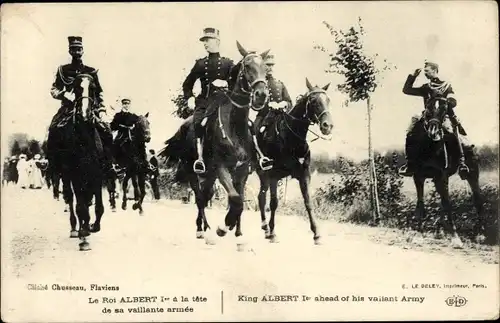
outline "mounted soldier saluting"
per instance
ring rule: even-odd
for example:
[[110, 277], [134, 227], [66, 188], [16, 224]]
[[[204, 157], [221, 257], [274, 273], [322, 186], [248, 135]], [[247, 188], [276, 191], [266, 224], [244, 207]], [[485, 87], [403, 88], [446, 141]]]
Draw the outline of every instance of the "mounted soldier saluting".
[[[220, 41], [219, 30], [212, 28], [205, 28], [200, 41], [204, 43], [205, 50], [208, 52], [208, 56], [197, 60], [183, 83], [183, 93], [189, 108], [194, 109], [194, 113], [193, 118], [195, 130], [196, 144], [198, 159], [194, 162], [193, 169], [195, 173], [200, 174], [206, 171], [205, 165], [203, 159], [203, 146], [202, 144], [205, 130], [202, 122], [208, 105], [218, 92], [217, 89], [227, 87], [231, 70], [234, 65], [233, 60], [221, 56], [219, 52]], [[201, 83], [201, 93], [195, 98], [193, 94], [193, 87], [198, 78]]]
[[113, 155], [117, 164], [122, 166], [123, 160], [123, 154], [125, 153], [122, 148], [123, 144], [128, 140], [131, 140], [131, 131], [139, 118], [135, 113], [130, 112], [131, 103], [131, 99], [127, 98], [123, 98], [121, 101], [122, 107], [121, 111], [115, 114], [111, 123], [110, 122], [110, 127], [112, 131], [117, 131], [117, 134], [114, 140], [113, 145]]
[[[438, 78], [439, 65], [435, 63], [426, 61], [424, 65], [424, 73], [429, 82], [419, 87], [413, 87], [414, 82], [422, 70], [418, 69], [413, 73], [408, 76], [403, 88], [403, 93], [409, 95], [422, 97], [425, 109], [437, 99], [441, 99], [446, 100], [448, 107], [448, 111], [443, 124], [443, 129], [448, 133], [453, 134], [453, 128], [457, 126], [458, 132], [465, 137], [466, 133], [455, 114], [454, 109], [457, 104], [454, 92], [450, 83], [444, 81]], [[421, 116], [417, 115], [412, 117], [411, 123], [407, 131], [405, 148], [407, 163], [399, 169], [399, 173], [404, 176], [413, 176], [415, 171], [419, 150], [419, 136], [416, 130], [417, 123], [421, 122]], [[465, 164], [465, 160], [462, 153], [459, 166], [459, 172], [467, 172], [468, 168]], [[471, 149], [471, 147], [463, 142], [463, 138], [457, 138], [464, 149]]]
[[287, 111], [292, 107], [292, 101], [287, 89], [283, 82], [274, 77], [274, 70], [273, 70], [275, 63], [274, 55], [270, 54], [269, 53], [265, 60], [266, 72], [266, 79], [268, 84], [270, 95], [269, 102], [265, 108], [259, 111], [255, 120], [253, 128], [251, 127], [254, 142], [258, 155], [259, 153], [259, 162], [261, 169], [266, 170], [272, 168], [272, 160], [265, 156], [260, 148], [256, 134], [256, 132], [262, 134], [262, 136], [266, 136], [266, 130], [268, 126], [276, 116], [276, 115], [280, 109]]
[[75, 95], [73, 91], [73, 82], [78, 75], [85, 74], [91, 75], [94, 81], [95, 86], [94, 91], [97, 102], [95, 103], [100, 107], [97, 111], [96, 120], [97, 130], [103, 144], [105, 153], [103, 164], [105, 172], [109, 175], [113, 171], [109, 152], [112, 142], [112, 134], [107, 123], [102, 120], [102, 115], [107, 111], [105, 110], [102, 96], [103, 92], [98, 76], [98, 70], [92, 67], [83, 64], [82, 57], [84, 52], [83, 48], [82, 37], [74, 36], [68, 36], [69, 48], [69, 53], [72, 58], [71, 63], [59, 66], [50, 92], [53, 98], [61, 101], [61, 106], [53, 118], [49, 128], [49, 135], [54, 128], [64, 126], [67, 120], [72, 117], [71, 112], [75, 105]]

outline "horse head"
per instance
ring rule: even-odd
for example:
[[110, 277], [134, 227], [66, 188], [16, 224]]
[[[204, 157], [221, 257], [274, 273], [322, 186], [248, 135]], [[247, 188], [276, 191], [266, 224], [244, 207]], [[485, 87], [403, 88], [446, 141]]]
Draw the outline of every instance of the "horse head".
[[430, 99], [426, 107], [424, 114], [424, 128], [429, 138], [433, 141], [439, 141], [443, 139], [443, 129], [442, 125], [448, 109], [447, 100], [444, 98], [438, 97]]
[[333, 123], [331, 114], [329, 110], [330, 103], [330, 99], [326, 92], [329, 87], [330, 83], [329, 83], [321, 88], [317, 86], [312, 86], [308, 79], [306, 77], [306, 84], [308, 91], [299, 101], [289, 113], [290, 115], [299, 114], [295, 117], [305, 119], [312, 124], [318, 124], [323, 135], [329, 135], [333, 128]]
[[74, 105], [75, 105], [74, 113], [81, 114], [86, 121], [93, 119], [94, 114], [94, 109], [96, 100], [94, 96], [93, 91], [95, 87], [94, 77], [89, 74], [80, 74], [76, 76], [73, 85], [75, 97]]
[[237, 40], [237, 46], [240, 53], [243, 57], [241, 61], [237, 64], [238, 70], [238, 74], [235, 81], [236, 85], [232, 92], [240, 90], [246, 94], [250, 95], [250, 100], [249, 107], [257, 111], [264, 108], [269, 98], [269, 92], [265, 76], [266, 74], [264, 60], [267, 57], [269, 50], [257, 55], [255, 52], [248, 52]]
[[144, 142], [149, 143], [151, 139], [150, 127], [150, 123], [148, 118], [149, 116], [149, 112], [144, 115], [139, 115], [138, 118], [137, 125], [135, 128], [135, 133], [137, 137], [144, 141]]

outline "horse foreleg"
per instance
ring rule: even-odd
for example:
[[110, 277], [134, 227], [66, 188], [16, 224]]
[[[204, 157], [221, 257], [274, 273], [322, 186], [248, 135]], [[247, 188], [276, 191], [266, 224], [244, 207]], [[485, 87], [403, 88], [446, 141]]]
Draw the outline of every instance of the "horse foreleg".
[[265, 231], [265, 238], [268, 239], [270, 238], [270, 231], [269, 226], [266, 220], [266, 198], [267, 192], [269, 188], [269, 178], [265, 175], [261, 175], [260, 178], [260, 188], [258, 196], [259, 209], [261, 218], [261, 229]]
[[[197, 176], [194, 175], [189, 177], [190, 185], [195, 195], [195, 202], [197, 206], [198, 210], [196, 221], [197, 230], [196, 233], [196, 239], [204, 239], [204, 233], [207, 229], [208, 225], [205, 214], [203, 200], [201, 195], [201, 191], [198, 184]], [[206, 223], [205, 228], [203, 228], [203, 223]]]
[[91, 232], [99, 232], [100, 230], [100, 224], [102, 216], [104, 212], [103, 198], [102, 193], [101, 185], [99, 185], [95, 193], [95, 213], [96, 219], [94, 223], [92, 224], [91, 228]]
[[[446, 224], [446, 231], [452, 235], [452, 246], [455, 248], [462, 248], [463, 244], [456, 230], [454, 216], [451, 211], [452, 211], [452, 207], [449, 195], [448, 181], [448, 177], [443, 177], [435, 179], [435, 186], [437, 191], [441, 198], [442, 209], [444, 209], [440, 213], [440, 221], [444, 227], [445, 222]], [[444, 216], [446, 216], [446, 223], [444, 217]]]
[[114, 176], [111, 177], [106, 179], [106, 185], [109, 196], [109, 201], [111, 209], [114, 213], [116, 210], [116, 180]]
[[468, 182], [472, 192], [473, 202], [475, 206], [478, 217], [473, 229], [474, 238], [477, 243], [483, 243], [485, 239], [484, 233], [485, 229], [484, 220], [484, 200], [480, 188], [478, 179], [478, 175], [473, 176], [472, 177], [473, 173], [469, 173], [467, 177]]
[[129, 177], [128, 171], [123, 178], [122, 187], [123, 194], [122, 199], [122, 206], [121, 204], [122, 210], [126, 210], [127, 208], [127, 197], [128, 183]]
[[233, 185], [232, 177], [229, 171], [226, 167], [219, 167], [218, 170], [218, 174], [219, 180], [221, 184], [225, 189], [227, 193], [228, 197], [229, 209], [226, 215], [225, 220], [225, 226], [223, 227], [219, 226], [216, 233], [220, 236], [224, 236], [228, 230], [232, 230], [236, 224], [238, 214], [241, 214], [243, 207], [243, 201], [241, 197]]
[[236, 225], [235, 236], [238, 237], [242, 236], [241, 225], [241, 216], [243, 212], [244, 208], [245, 194], [245, 185], [248, 177], [249, 176], [243, 172], [246, 171], [242, 168], [238, 168], [240, 169], [237, 169], [236, 173], [233, 177], [233, 181], [235, 188], [239, 194], [240, 197], [243, 204], [241, 210], [240, 209], [236, 215], [235, 213], [236, 219]]
[[319, 232], [315, 217], [311, 206], [310, 195], [310, 183], [311, 177], [308, 169], [306, 169], [303, 174], [299, 179], [299, 184], [303, 198], [306, 210], [307, 211], [310, 223], [310, 228], [314, 234], [314, 238], [315, 244], [321, 244], [321, 236]]
[[[277, 238], [275, 231], [275, 219], [276, 211], [278, 207], [279, 203], [278, 196], [278, 180], [274, 178], [270, 180], [270, 219], [269, 224], [270, 232], [269, 236], [270, 242], [274, 243], [278, 241]], [[264, 202], [264, 206], [265, 208], [265, 204]]]
[[137, 193], [139, 194], [138, 199], [136, 197], [136, 207], [139, 211], [139, 214], [143, 215], [143, 211], [142, 204], [146, 194], [146, 180], [145, 175], [144, 173], [140, 173], [137, 177], [137, 187], [134, 187], [134, 194], [137, 189]]
[[[423, 227], [423, 220], [425, 217], [424, 194], [424, 188], [425, 178], [421, 178], [416, 176], [413, 177], [417, 195], [417, 202], [415, 210], [415, 216], [417, 223], [417, 231], [422, 235]], [[409, 217], [409, 213], [408, 212], [406, 227], [411, 230], [411, 221]]]

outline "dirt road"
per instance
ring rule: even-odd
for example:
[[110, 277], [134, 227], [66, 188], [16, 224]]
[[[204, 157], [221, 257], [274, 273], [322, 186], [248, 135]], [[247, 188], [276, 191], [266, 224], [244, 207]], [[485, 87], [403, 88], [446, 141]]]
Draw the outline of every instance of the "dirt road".
[[[8, 187], [2, 190], [2, 319], [9, 322], [22, 321], [173, 321], [205, 320], [408, 319], [432, 319], [491, 318], [498, 316], [498, 262], [486, 261], [480, 252], [451, 251], [445, 248], [415, 248], [397, 243], [391, 246], [387, 241], [398, 234], [388, 230], [356, 227], [337, 223], [322, 223], [324, 245], [314, 246], [308, 223], [297, 217], [277, 217], [277, 232], [280, 242], [274, 245], [265, 240], [258, 213], [244, 212], [242, 228], [246, 245], [244, 251], [237, 251], [234, 233], [222, 238], [214, 236], [216, 246], [195, 238], [195, 205], [182, 205], [179, 201], [146, 202], [144, 217], [131, 210], [112, 213], [107, 209], [102, 221], [102, 231], [90, 237], [92, 251], [84, 252], [78, 251], [78, 239], [70, 239], [68, 213], [63, 213], [64, 203], [53, 200], [48, 190], [37, 191]], [[222, 222], [225, 211], [215, 208], [206, 211], [213, 229]], [[83, 290], [57, 290], [67, 285], [82, 286]], [[189, 312], [173, 312], [172, 308], [181, 308]], [[33, 290], [32, 284], [47, 290]], [[114, 285], [120, 290], [108, 290]]]

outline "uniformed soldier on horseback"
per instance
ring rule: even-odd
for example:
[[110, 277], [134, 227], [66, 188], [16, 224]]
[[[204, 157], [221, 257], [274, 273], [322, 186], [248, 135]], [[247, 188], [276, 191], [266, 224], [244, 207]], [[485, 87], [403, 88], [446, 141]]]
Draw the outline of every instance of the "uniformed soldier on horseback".
[[111, 157], [108, 152], [112, 142], [112, 134], [108, 124], [101, 119], [106, 110], [104, 106], [102, 94], [103, 92], [98, 76], [98, 70], [92, 67], [83, 64], [82, 57], [84, 52], [83, 48], [82, 37], [76, 36], [68, 36], [69, 48], [69, 53], [72, 58], [71, 63], [59, 66], [53, 83], [50, 92], [53, 98], [61, 101], [61, 106], [53, 118], [49, 127], [49, 133], [55, 128], [61, 126], [67, 116], [69, 111], [73, 110], [74, 106], [75, 95], [73, 91], [74, 81], [77, 76], [83, 74], [87, 74], [92, 76], [95, 86], [94, 90], [96, 102], [98, 108], [95, 115], [96, 119], [97, 130], [104, 147], [105, 152], [103, 160], [104, 169], [106, 173], [112, 172]]
[[123, 98], [121, 101], [122, 107], [121, 111], [115, 114], [112, 121], [111, 120], [110, 126], [112, 131], [117, 131], [116, 136], [113, 143], [113, 154], [115, 161], [118, 165], [122, 166], [124, 152], [122, 147], [125, 142], [131, 139], [131, 132], [139, 118], [135, 113], [130, 112], [131, 106], [131, 99], [127, 98]]
[[268, 54], [265, 60], [266, 70], [266, 77], [270, 94], [269, 102], [266, 107], [259, 111], [255, 120], [253, 128], [251, 126], [254, 143], [259, 157], [260, 167], [264, 170], [272, 169], [272, 160], [271, 160], [263, 154], [259, 146], [256, 132], [261, 133], [264, 137], [266, 134], [266, 130], [269, 125], [274, 119], [279, 111], [280, 110], [289, 110], [292, 106], [292, 101], [286, 87], [283, 82], [274, 77], [274, 70], [275, 60], [273, 54]]
[[[447, 132], [453, 134], [453, 128], [457, 126], [458, 132], [465, 137], [466, 133], [455, 114], [454, 109], [457, 104], [454, 92], [450, 83], [444, 81], [438, 78], [438, 74], [439, 68], [438, 64], [431, 62], [425, 62], [424, 67], [424, 73], [429, 82], [417, 88], [412, 86], [422, 69], [418, 69], [413, 73], [408, 76], [403, 88], [403, 93], [410, 95], [423, 97], [424, 107], [437, 98], [441, 98], [446, 100], [448, 107], [448, 112], [443, 123], [443, 129]], [[416, 124], [421, 121], [421, 116], [413, 116], [411, 123], [407, 131], [406, 142], [405, 147], [407, 163], [399, 169], [399, 173], [404, 176], [413, 176], [416, 166], [416, 160], [418, 157], [419, 148], [418, 135], [416, 132]], [[459, 172], [468, 170], [463, 156], [460, 157]], [[458, 138], [460, 143], [464, 148], [469, 149], [471, 148], [463, 142], [462, 138]]]
[[[196, 148], [198, 157], [193, 166], [194, 172], [200, 174], [205, 172], [205, 165], [203, 159], [203, 147], [202, 143], [205, 131], [203, 121], [207, 107], [217, 94], [219, 89], [227, 87], [231, 70], [234, 65], [233, 60], [221, 56], [219, 52], [220, 39], [219, 30], [212, 28], [205, 28], [200, 39], [204, 44], [205, 49], [208, 53], [208, 56], [197, 60], [183, 83], [183, 92], [189, 108], [194, 109], [193, 121], [194, 121], [196, 141]], [[193, 95], [193, 87], [198, 78], [201, 83], [201, 93], [196, 99]]]

